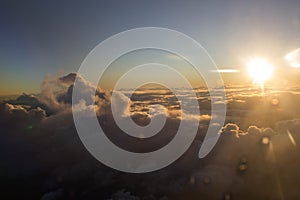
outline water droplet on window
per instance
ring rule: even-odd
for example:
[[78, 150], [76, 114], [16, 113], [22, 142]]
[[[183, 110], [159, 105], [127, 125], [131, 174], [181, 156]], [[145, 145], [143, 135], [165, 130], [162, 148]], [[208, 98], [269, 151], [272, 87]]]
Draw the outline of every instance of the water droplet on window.
[[240, 158], [240, 163], [245, 164], [249, 161], [248, 160], [247, 157], [244, 156]]
[[228, 193], [227, 192], [224, 196], [224, 200], [231, 200], [232, 199], [232, 195]]
[[239, 171], [243, 172], [247, 170], [247, 165], [245, 164], [240, 164], [238, 168], [239, 170]]
[[271, 103], [273, 106], [277, 106], [279, 104], [279, 100], [277, 98], [273, 98], [271, 101]]
[[195, 177], [192, 176], [190, 179], [190, 184], [193, 184], [191, 185], [195, 184]]
[[270, 138], [266, 136], [263, 136], [261, 139], [261, 143], [265, 145], [268, 145], [270, 142]]
[[211, 181], [210, 177], [204, 177], [203, 182], [205, 184], [209, 184]]

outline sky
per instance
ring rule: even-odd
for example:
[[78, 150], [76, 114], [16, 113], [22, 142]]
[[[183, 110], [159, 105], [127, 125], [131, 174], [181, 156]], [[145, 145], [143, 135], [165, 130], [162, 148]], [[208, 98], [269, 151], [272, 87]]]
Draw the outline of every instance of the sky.
[[[254, 0], [166, 1], [162, 0], [136, 1], [115, 0], [101, 1], [62, 1], [30, 0], [26, 1], [0, 0], [0, 103], [0, 160], [0, 185], [4, 187], [0, 199], [51, 199], [55, 198], [64, 199], [121, 199], [133, 195], [145, 199], [244, 199], [299, 199], [300, 177], [299, 171], [300, 161], [300, 106], [300, 6], [300, 0]], [[79, 76], [75, 83], [76, 73], [85, 58], [100, 42], [117, 33], [139, 27], [162, 27], [179, 31], [195, 39], [205, 48], [219, 68], [240, 70], [239, 72], [222, 74], [226, 84], [226, 101], [220, 89], [211, 94], [203, 87], [192, 90], [180, 88], [171, 91], [158, 85], [156, 89], [144, 87], [132, 94], [126, 87], [114, 97], [110, 92], [98, 90], [84, 77]], [[170, 166], [155, 172], [135, 175], [118, 171], [97, 161], [85, 146], [75, 120], [79, 113], [88, 133], [94, 128], [88, 125], [96, 119], [110, 141], [122, 149], [132, 152], [143, 153], [155, 151], [172, 142], [180, 128], [181, 121], [196, 125], [197, 131], [193, 142], [188, 150]], [[100, 81], [109, 90], [132, 65], [155, 61], [171, 65], [197, 86], [201, 78], [189, 68], [189, 64], [168, 52], [147, 49], [131, 52], [122, 56], [113, 62]], [[131, 137], [117, 122], [112, 109], [119, 111], [118, 119], [124, 122], [132, 119], [137, 125], [146, 126], [151, 122], [167, 120], [158, 134], [146, 139], [143, 131], [138, 137]], [[257, 57], [264, 58], [274, 66], [274, 73], [265, 86], [267, 92], [253, 85], [253, 79], [264, 74], [256, 70], [251, 78], [247, 72], [247, 64]], [[222, 126], [218, 134], [219, 141], [206, 159], [199, 159], [199, 151], [207, 135], [210, 124], [215, 127]], [[108, 160], [119, 161], [125, 166], [132, 166], [129, 159], [114, 160], [112, 151]], [[152, 73], [150, 69], [137, 77], [143, 81]], [[161, 73], [155, 78], [160, 79], [169, 75], [167, 71], [159, 69]], [[125, 77], [134, 85], [136, 77], [132, 74]], [[225, 123], [210, 123], [215, 119], [223, 119], [225, 116]], [[165, 80], [177, 85], [177, 79]], [[83, 98], [76, 98], [76, 88], [81, 88], [77, 92]], [[221, 109], [226, 103], [226, 117]], [[186, 136], [196, 133], [187, 129]], [[289, 82], [292, 87], [286, 87]], [[17, 96], [4, 96], [13, 94]]]
[[53, 75], [76, 72], [86, 55], [100, 42], [113, 35], [126, 30], [139, 27], [155, 26], [173, 29], [187, 34], [203, 45], [220, 68], [243, 68], [246, 59], [253, 56], [261, 56], [268, 59], [282, 71], [286, 71], [287, 64], [282, 57], [288, 53], [300, 47], [300, 2], [296, 0], [284, 1], [275, 0], [251, 1], [239, 1], [235, 0], [219, 1], [117, 1], [44, 1], [1, 1], [0, 6], [0, 95], [17, 94], [23, 92], [39, 92], [41, 83], [47, 75]]

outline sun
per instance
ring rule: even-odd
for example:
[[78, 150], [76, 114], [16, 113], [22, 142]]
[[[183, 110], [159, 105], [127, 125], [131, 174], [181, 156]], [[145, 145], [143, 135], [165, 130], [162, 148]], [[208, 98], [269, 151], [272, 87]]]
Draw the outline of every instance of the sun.
[[260, 58], [252, 58], [247, 64], [248, 72], [249, 76], [253, 79], [254, 83], [259, 84], [262, 86], [263, 86], [265, 81], [271, 78], [273, 73], [274, 68], [267, 60]]

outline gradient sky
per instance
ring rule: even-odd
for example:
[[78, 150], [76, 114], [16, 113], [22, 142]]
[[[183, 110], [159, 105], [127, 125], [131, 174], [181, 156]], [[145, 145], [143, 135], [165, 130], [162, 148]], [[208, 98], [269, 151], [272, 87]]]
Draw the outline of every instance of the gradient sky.
[[22, 92], [38, 92], [41, 83], [47, 74], [55, 75], [59, 73], [67, 73], [76, 71], [87, 54], [99, 43], [111, 35], [133, 28], [148, 26], [156, 26], [168, 28], [180, 31], [194, 38], [204, 46], [219, 66], [225, 68], [241, 68], [247, 58], [253, 56], [263, 56], [279, 67], [287, 67], [283, 60], [284, 54], [300, 47], [300, 0], [285, 1], [279, 0], [260, 0], [244, 1], [238, 0], [216, 1], [137, 1], [54, 1], [39, 0], [33, 1], [15, 1], [5, 0], [0, 2], [0, 65], [1, 69], [0, 78], [0, 94], [14, 94]]

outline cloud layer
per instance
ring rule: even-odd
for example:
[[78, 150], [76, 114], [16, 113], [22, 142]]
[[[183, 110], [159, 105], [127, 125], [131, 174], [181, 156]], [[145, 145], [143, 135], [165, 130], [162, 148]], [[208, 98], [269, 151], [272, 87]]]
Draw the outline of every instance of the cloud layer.
[[[95, 96], [90, 94], [95, 88], [81, 77], [79, 84], [86, 99], [76, 101], [74, 112], [79, 112], [89, 119], [95, 112], [99, 121], [108, 138], [117, 145], [127, 150], [135, 152], [146, 152], [161, 148], [173, 139], [181, 120], [200, 120], [197, 137], [187, 152], [176, 162], [164, 169], [152, 173], [136, 175], [118, 172], [102, 165], [89, 154], [82, 144], [76, 132], [73, 121], [71, 108], [73, 83], [77, 74], [72, 73], [62, 77], [44, 80], [41, 94], [35, 95], [22, 94], [19, 98], [3, 102], [0, 106], [1, 159], [6, 161], [0, 167], [2, 185], [6, 185], [1, 195], [14, 198], [69, 199], [121, 199], [218, 199], [226, 198], [243, 199], [299, 199], [300, 178], [297, 174], [300, 163], [299, 155], [300, 151], [298, 143], [300, 139], [298, 132], [300, 128], [300, 111], [296, 103], [300, 100], [299, 91], [295, 89], [287, 91], [277, 90], [271, 91], [266, 95], [262, 95], [247, 88], [233, 88], [228, 90], [226, 123], [222, 130], [220, 138], [216, 146], [208, 156], [200, 160], [197, 156], [211, 118], [210, 111], [210, 100], [208, 92], [202, 88], [197, 90], [197, 94], [201, 115], [181, 115], [179, 101], [169, 90], [161, 88], [150, 90], [140, 90], [131, 97], [123, 90], [118, 96], [118, 101], [111, 105], [111, 92], [98, 89]], [[111, 106], [114, 106], [124, 120], [130, 118], [141, 127], [148, 124], [156, 117], [162, 116], [166, 117], [166, 124], [158, 134], [150, 138], [140, 139], [132, 137], [124, 133], [115, 123], [112, 115]], [[189, 91], [181, 90], [181, 95], [189, 95]], [[15, 186], [16, 181], [19, 185]]]

